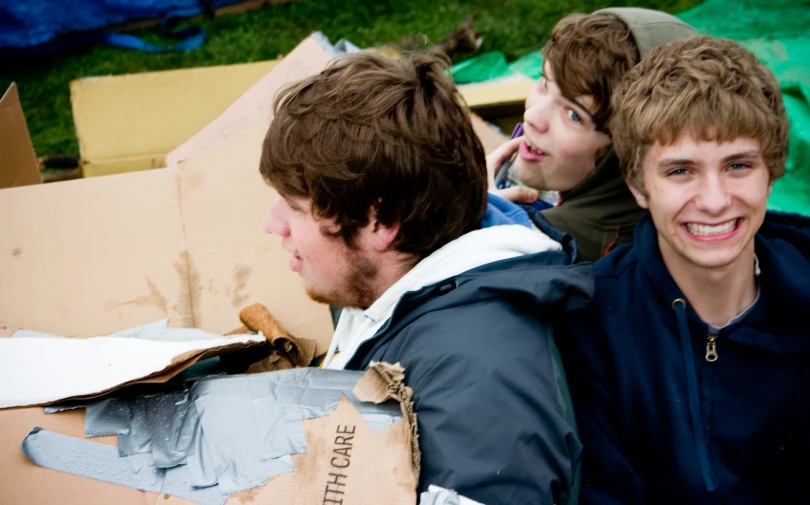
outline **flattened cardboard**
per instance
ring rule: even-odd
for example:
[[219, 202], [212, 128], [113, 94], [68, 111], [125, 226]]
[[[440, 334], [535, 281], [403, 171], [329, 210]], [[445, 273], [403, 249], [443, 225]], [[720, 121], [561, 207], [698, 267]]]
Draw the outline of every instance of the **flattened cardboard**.
[[[211, 152], [199, 151], [186, 168], [143, 172], [0, 191], [0, 213], [18, 218], [0, 221], [0, 235], [5, 245], [0, 245], [0, 311], [6, 325], [68, 336], [104, 335], [167, 317], [171, 326], [197, 328], [224, 335], [237, 324], [239, 310], [253, 303], [262, 303], [293, 336], [319, 341], [319, 352], [325, 352], [333, 331], [327, 307], [308, 300], [298, 275], [288, 269], [289, 254], [281, 248], [279, 238], [264, 233], [260, 223], [275, 194], [258, 175], [259, 143], [267, 124], [250, 127], [244, 135], [234, 135], [219, 142]], [[292, 69], [318, 71], [308, 64], [296, 65], [296, 58], [328, 60], [325, 51], [310, 38], [285, 58], [271, 74], [282, 73], [271, 81], [279, 86], [304, 76], [299, 73], [283, 74]]]
[[317, 73], [324, 69], [331, 59], [318, 40], [318, 34], [313, 34], [303, 41], [278, 64], [274, 71], [268, 73], [258, 81], [212, 122], [208, 124], [187, 140], [166, 155], [166, 167], [176, 167], [182, 161], [190, 158], [196, 154], [205, 151], [220, 141], [226, 140], [242, 130], [258, 122], [266, 129], [272, 117], [272, 108], [276, 93], [285, 85]]
[[0, 219], [0, 312], [6, 325], [66, 336], [88, 336], [103, 335], [168, 317], [173, 326], [188, 326], [190, 310], [188, 280], [189, 266], [177, 196], [180, 190], [177, 171], [166, 170], [127, 174], [111, 178], [99, 178], [0, 190], [0, 214], [14, 219]]
[[[146, 494], [139, 491], [89, 479], [85, 479], [39, 467], [30, 462], [20, 449], [21, 443], [32, 427], [38, 426], [53, 431], [77, 437], [84, 437], [84, 411], [70, 411], [54, 415], [45, 415], [41, 408], [0, 410], [0, 503], [10, 505], [44, 505], [48, 504], [71, 505], [157, 505], [157, 493]], [[116, 437], [101, 437], [93, 440], [115, 446], [117, 442]]]
[[411, 467], [410, 428], [405, 418], [375, 434], [350, 402], [344, 396], [329, 416], [304, 421], [307, 444], [307, 453], [292, 456], [295, 472], [274, 477], [264, 486], [232, 495], [225, 505], [242, 505], [249, 502], [259, 505], [281, 504], [288, 505], [330, 504], [337, 505], [414, 505], [416, 501], [416, 480]]
[[[44, 185], [0, 190], [0, 212], [15, 219], [0, 219], [0, 319], [10, 328], [22, 327], [60, 335], [81, 336], [101, 335], [168, 317], [172, 327], [195, 327], [221, 334], [237, 326], [239, 308], [232, 306], [235, 292], [246, 296], [244, 305], [261, 302], [296, 337], [317, 340], [324, 351], [331, 337], [332, 327], [329, 309], [306, 298], [297, 275], [287, 268], [289, 257], [276, 239], [260, 231], [264, 208], [275, 195], [266, 185], [243, 189], [231, 187], [258, 173], [257, 158], [238, 156], [247, 139], [234, 144], [229, 159], [227, 134], [214, 135], [224, 143], [215, 163], [194, 160], [182, 177], [179, 167]], [[39, 409], [0, 410], [0, 504], [59, 503], [82, 505], [130, 504], [155, 505], [158, 495], [131, 490], [38, 468], [23, 458], [19, 444], [35, 425], [69, 434], [80, 434], [81, 417], [69, 423], [44, 416]], [[271, 80], [279, 86], [320, 70], [329, 60], [321, 46], [310, 39], [304, 50], [291, 52], [283, 61], [287, 65]], [[240, 288], [245, 269], [235, 270], [235, 266], [252, 259], [255, 270], [244, 289]], [[231, 227], [256, 232], [248, 239], [231, 232]], [[233, 199], [261, 197], [261, 204]], [[279, 311], [272, 303], [283, 298], [285, 304]], [[235, 220], [232, 224], [215, 217], [220, 214]], [[264, 90], [271, 102], [276, 89]], [[272, 293], [269, 301], [253, 294]], [[218, 305], [210, 295], [226, 302]], [[211, 171], [226, 172], [209, 176]]]
[[521, 74], [517, 74], [509, 77], [476, 83], [459, 85], [459, 91], [471, 110], [485, 117], [487, 111], [500, 108], [518, 106], [522, 108], [533, 86], [535, 81]]
[[0, 189], [37, 184], [41, 183], [38, 165], [19, 98], [16, 84], [13, 82], [0, 100]]
[[[308, 302], [300, 277], [289, 269], [289, 254], [281, 248], [280, 236], [265, 233], [260, 222], [277, 193], [263, 181], [258, 169], [261, 141], [266, 130], [266, 124], [255, 123], [252, 127], [188, 160], [180, 170], [182, 192], [181, 203], [183, 215], [195, 217], [186, 221], [185, 228], [186, 239], [196, 269], [209, 275], [202, 280], [194, 305], [195, 323], [215, 333], [224, 333], [235, 327], [232, 313], [221, 309], [229, 306], [234, 313], [254, 302], [262, 303], [289, 333], [300, 338], [313, 338], [304, 331], [323, 315], [320, 311], [310, 311], [306, 317], [300, 308]], [[318, 355], [325, 352], [331, 336], [331, 328], [324, 328], [319, 337]]]
[[163, 167], [166, 153], [188, 138], [222, 112], [249, 87], [275, 67], [277, 60], [251, 63], [77, 79], [70, 83], [73, 114], [82, 157], [82, 168], [85, 177], [104, 175]]

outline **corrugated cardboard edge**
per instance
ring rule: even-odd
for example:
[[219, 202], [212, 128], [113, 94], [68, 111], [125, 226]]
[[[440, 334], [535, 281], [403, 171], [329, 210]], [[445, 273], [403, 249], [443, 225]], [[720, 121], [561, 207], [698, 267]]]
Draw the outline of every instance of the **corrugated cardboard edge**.
[[404, 383], [405, 370], [399, 362], [392, 364], [384, 362], [371, 362], [369, 368], [353, 389], [353, 393], [359, 400], [378, 404], [391, 399], [399, 402], [404, 418], [408, 421], [411, 435], [411, 447], [412, 465], [415, 479], [418, 483], [421, 465], [421, 453], [418, 442], [418, 429], [416, 415], [413, 404], [413, 390]]
[[19, 97], [16, 84], [12, 83], [0, 100], [0, 130], [2, 134], [0, 138], [0, 189], [5, 188], [37, 184], [42, 182], [27, 125]]

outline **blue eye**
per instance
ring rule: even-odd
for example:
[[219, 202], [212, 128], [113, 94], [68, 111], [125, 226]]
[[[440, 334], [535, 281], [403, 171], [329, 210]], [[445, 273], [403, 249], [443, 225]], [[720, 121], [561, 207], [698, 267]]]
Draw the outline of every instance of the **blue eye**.
[[733, 170], [742, 170], [748, 168], [748, 165], [744, 163], [734, 163], [729, 167]]
[[578, 113], [572, 109], [569, 109], [568, 114], [569, 118], [573, 121], [581, 123], [582, 119]]
[[685, 168], [676, 168], [667, 173], [669, 174], [667, 175], [675, 175], [673, 176], [686, 175], [689, 171]]

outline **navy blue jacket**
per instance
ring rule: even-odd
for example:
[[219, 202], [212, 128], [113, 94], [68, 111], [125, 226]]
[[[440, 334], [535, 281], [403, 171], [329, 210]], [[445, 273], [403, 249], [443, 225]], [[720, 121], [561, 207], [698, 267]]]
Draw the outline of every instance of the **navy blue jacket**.
[[592, 307], [576, 316], [563, 352], [584, 449], [581, 504], [783, 504], [810, 503], [810, 398], [803, 393], [810, 383], [810, 218], [769, 212], [754, 241], [761, 272], [759, 277], [760, 299], [742, 320], [722, 329], [716, 341], [717, 361], [706, 360], [708, 328], [690, 306], [672, 302], [684, 297], [665, 267], [657, 243], [656, 229], [647, 217], [636, 228], [633, 245], [620, 248], [596, 263], [596, 295]]
[[[364, 370], [371, 361], [400, 362], [406, 370], [406, 383], [413, 388], [422, 456], [420, 492], [432, 483], [458, 492], [485, 505], [514, 504], [563, 504], [576, 502], [581, 446], [575, 433], [575, 422], [559, 354], [551, 330], [551, 322], [566, 311], [582, 308], [591, 300], [593, 285], [592, 266], [572, 264], [572, 248], [557, 252], [545, 252], [491, 263], [405, 295], [375, 338], [362, 345], [346, 368]], [[563, 236], [551, 228], [546, 232], [555, 239]]]

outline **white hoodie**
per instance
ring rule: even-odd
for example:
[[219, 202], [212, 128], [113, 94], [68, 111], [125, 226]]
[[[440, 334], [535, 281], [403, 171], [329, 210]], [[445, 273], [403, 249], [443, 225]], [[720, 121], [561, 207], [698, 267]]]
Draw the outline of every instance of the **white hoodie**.
[[343, 309], [331, 343], [323, 363], [324, 368], [343, 369], [363, 343], [373, 338], [377, 332], [391, 316], [399, 300], [408, 292], [417, 290], [483, 265], [506, 259], [548, 251], [561, 251], [563, 246], [538, 230], [515, 224], [489, 227], [470, 232], [447, 244], [422, 260], [387, 290], [366, 310], [355, 308]]

